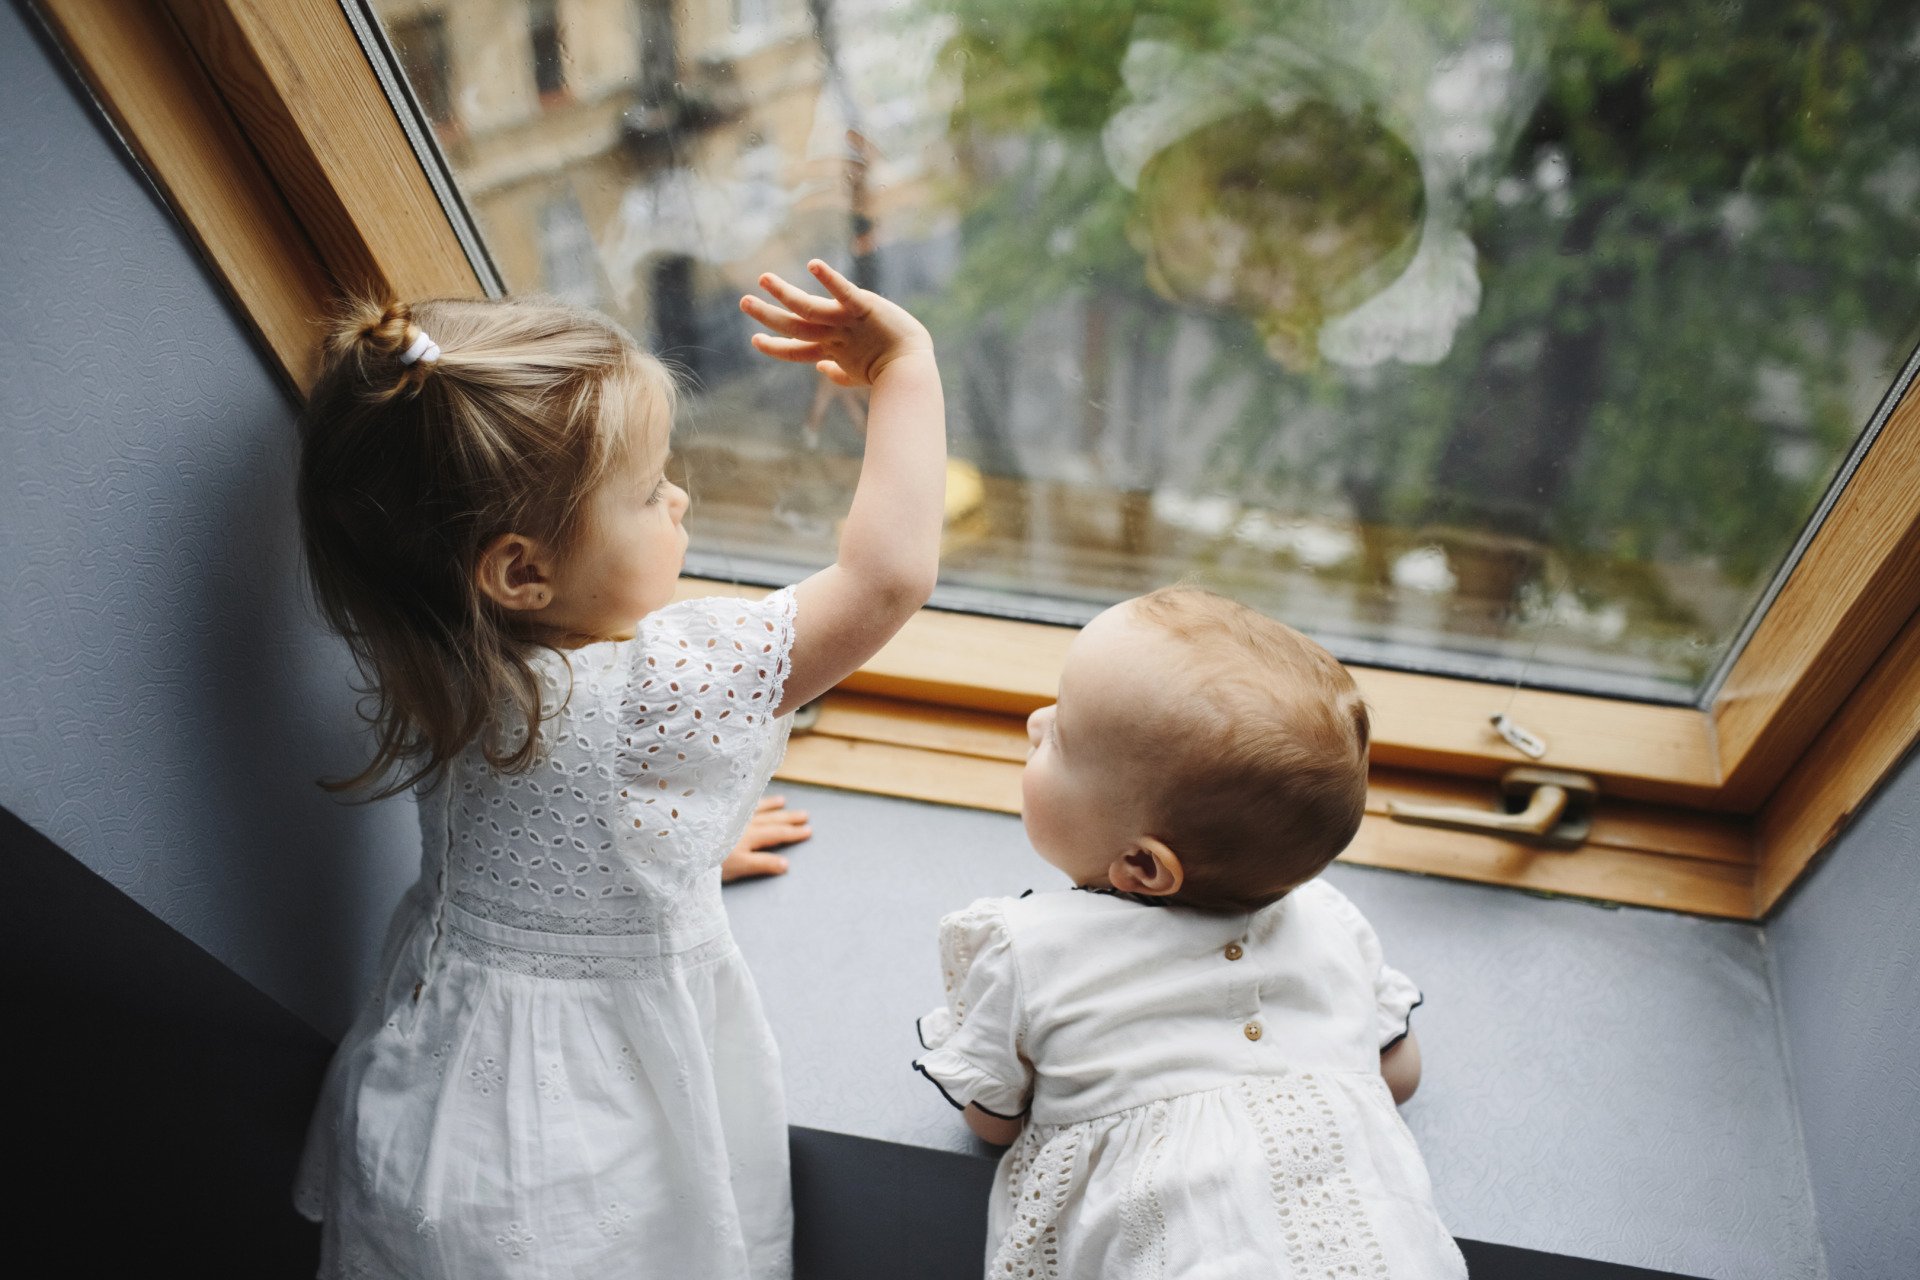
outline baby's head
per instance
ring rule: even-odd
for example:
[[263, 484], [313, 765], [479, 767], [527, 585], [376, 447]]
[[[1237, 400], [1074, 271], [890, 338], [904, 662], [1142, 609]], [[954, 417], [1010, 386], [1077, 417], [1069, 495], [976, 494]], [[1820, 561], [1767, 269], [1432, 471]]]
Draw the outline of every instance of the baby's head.
[[[531, 726], [542, 718], [539, 684], [529, 660], [535, 647], [630, 635], [637, 619], [670, 600], [685, 553], [685, 494], [664, 479], [675, 395], [670, 374], [616, 325], [586, 310], [535, 300], [435, 300], [410, 304], [352, 303], [328, 335], [325, 364], [302, 417], [298, 505], [315, 594], [327, 619], [349, 642], [372, 687], [376, 756], [368, 769], [345, 786], [389, 779], [385, 793], [432, 774], [488, 727], [508, 698]], [[534, 759], [537, 735], [528, 732], [511, 752], [490, 751], [505, 768], [522, 768]]]
[[1083, 885], [1103, 885], [1215, 910], [1256, 910], [1316, 875], [1351, 841], [1360, 823], [1367, 789], [1368, 712], [1349, 673], [1322, 647], [1287, 626], [1206, 590], [1174, 586], [1115, 606], [1090, 622], [1069, 648], [1056, 702], [1029, 717], [1031, 749], [1023, 780], [1025, 827], [1038, 853]]

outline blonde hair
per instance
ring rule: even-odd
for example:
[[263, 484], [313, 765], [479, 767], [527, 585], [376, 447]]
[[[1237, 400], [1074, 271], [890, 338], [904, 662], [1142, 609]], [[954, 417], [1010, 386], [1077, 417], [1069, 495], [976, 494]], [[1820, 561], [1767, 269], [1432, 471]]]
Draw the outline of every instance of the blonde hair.
[[1350, 675], [1327, 650], [1294, 629], [1203, 588], [1165, 587], [1133, 602], [1133, 616], [1181, 643], [1191, 658], [1173, 682], [1172, 702], [1161, 713], [1179, 721], [1155, 741], [1173, 744], [1151, 819], [1155, 834], [1180, 856], [1186, 876], [1175, 902], [1219, 910], [1252, 910], [1276, 900], [1291, 886], [1318, 873], [1353, 839], [1365, 811], [1370, 715]]
[[[671, 375], [621, 328], [592, 312], [543, 300], [441, 300], [414, 302], [351, 301], [330, 326], [322, 369], [300, 421], [299, 513], [312, 587], [326, 621], [345, 638], [368, 685], [360, 713], [373, 729], [374, 757], [358, 775], [321, 784], [334, 791], [377, 786], [372, 796], [387, 796], [439, 775], [450, 760], [481, 734], [497, 735], [496, 715], [509, 704], [528, 731], [510, 752], [489, 735], [485, 754], [496, 767], [519, 771], [534, 762], [543, 712], [539, 681], [529, 661], [538, 644], [478, 587], [473, 573], [481, 550], [503, 533], [518, 532], [567, 555], [582, 534], [589, 495], [650, 435], [670, 430], [675, 396]], [[437, 359], [403, 363], [401, 357], [424, 331], [441, 350]]]

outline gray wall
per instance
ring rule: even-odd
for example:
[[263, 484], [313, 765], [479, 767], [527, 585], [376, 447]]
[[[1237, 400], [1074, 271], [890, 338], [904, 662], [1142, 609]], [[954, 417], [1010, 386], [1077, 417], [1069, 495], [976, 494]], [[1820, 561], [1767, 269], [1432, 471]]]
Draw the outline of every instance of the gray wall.
[[1920, 755], [1912, 755], [1767, 927], [1786, 1043], [1797, 1096], [1819, 1224], [1833, 1280], [1877, 1280], [1920, 1273]]
[[322, 1031], [338, 1035], [361, 988], [384, 916], [415, 868], [418, 841], [406, 803], [352, 809], [323, 796], [311, 780], [353, 768], [357, 752], [345, 650], [322, 633], [304, 600], [292, 511], [290, 403], [165, 208], [133, 169], [20, 7], [0, 4], [0, 83], [8, 87], [0, 134], [7, 228], [0, 250], [0, 666], [0, 803]]

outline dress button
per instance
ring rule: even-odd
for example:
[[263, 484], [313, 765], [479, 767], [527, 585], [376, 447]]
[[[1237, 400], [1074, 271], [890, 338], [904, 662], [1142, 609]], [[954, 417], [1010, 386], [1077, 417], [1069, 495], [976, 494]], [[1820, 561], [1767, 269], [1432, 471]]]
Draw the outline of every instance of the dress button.
[[1236, 942], [1227, 944], [1224, 950], [1225, 958], [1230, 961], [1238, 961], [1244, 954], [1242, 947]]
[[1251, 1041], [1258, 1041], [1262, 1035], [1262, 1029], [1258, 1021], [1246, 1023], [1244, 1030], [1245, 1037]]

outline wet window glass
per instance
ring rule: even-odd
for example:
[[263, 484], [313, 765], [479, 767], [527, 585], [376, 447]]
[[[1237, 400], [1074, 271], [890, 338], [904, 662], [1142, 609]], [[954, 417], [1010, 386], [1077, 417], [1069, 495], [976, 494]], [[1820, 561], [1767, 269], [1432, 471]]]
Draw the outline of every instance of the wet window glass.
[[824, 256], [922, 315], [939, 344], [953, 434], [941, 605], [1070, 622], [1173, 579], [1203, 582], [1304, 628], [1350, 661], [1666, 701], [1695, 700], [1726, 658], [1920, 338], [1920, 14], [1910, 2], [1815, 6], [1784, 0], [811, 0], [373, 0], [504, 286], [599, 306], [682, 371], [689, 385], [677, 457], [694, 496], [692, 571], [771, 584], [829, 561], [859, 465], [863, 403], [808, 371], [752, 358], [736, 302], [762, 268], [794, 274]]

